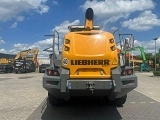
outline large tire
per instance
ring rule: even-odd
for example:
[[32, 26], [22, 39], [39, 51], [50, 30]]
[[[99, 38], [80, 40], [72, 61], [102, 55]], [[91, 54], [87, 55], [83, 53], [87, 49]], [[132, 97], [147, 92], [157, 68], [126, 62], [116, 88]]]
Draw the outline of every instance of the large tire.
[[120, 106], [124, 104], [126, 102], [127, 94], [121, 97], [122, 98], [117, 98], [113, 100], [108, 100], [109, 104], [113, 105], [117, 105]]
[[62, 100], [58, 98], [55, 97], [55, 96], [48, 92], [48, 97], [49, 103], [53, 106], [60, 106], [62, 102]]

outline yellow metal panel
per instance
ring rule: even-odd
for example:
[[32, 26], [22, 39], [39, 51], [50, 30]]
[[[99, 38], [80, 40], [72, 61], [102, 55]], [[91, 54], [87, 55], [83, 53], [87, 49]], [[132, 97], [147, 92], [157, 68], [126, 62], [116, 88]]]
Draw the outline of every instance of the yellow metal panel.
[[[62, 49], [63, 49], [62, 56], [62, 67], [69, 69], [70, 69], [70, 78], [110, 78], [111, 76], [111, 69], [117, 67], [118, 65], [118, 59], [115, 41], [114, 43], [110, 43], [110, 39], [114, 39], [113, 35], [107, 32], [99, 31], [82, 31], [80, 32], [72, 32], [66, 35], [64, 41], [64, 43]], [[65, 43], [65, 39], [71, 40], [70, 41], [69, 45]], [[67, 64], [64, 65], [63, 63], [63, 59], [67, 60]], [[115, 46], [115, 50], [111, 50], [111, 47]], [[67, 47], [68, 51], [65, 51], [65, 47]], [[103, 75], [101, 74], [102, 72], [103, 70]], [[108, 64], [107, 62], [108, 60]]]

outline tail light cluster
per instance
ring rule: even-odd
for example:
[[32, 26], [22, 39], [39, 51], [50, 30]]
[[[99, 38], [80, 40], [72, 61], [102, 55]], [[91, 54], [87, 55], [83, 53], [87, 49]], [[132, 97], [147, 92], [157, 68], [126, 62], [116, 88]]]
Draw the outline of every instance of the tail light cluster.
[[50, 76], [60, 76], [58, 71], [57, 70], [47, 69], [47, 75]]
[[132, 75], [133, 73], [133, 69], [128, 69], [126, 70], [122, 70], [121, 75], [121, 76]]
[[[114, 45], [113, 45], [110, 47], [112, 51], [115, 51], [116, 50], [116, 46]], [[115, 42], [114, 38], [110, 38], [112, 39], [109, 39], [109, 41], [111, 44], [115, 43]]]
[[65, 39], [65, 45], [64, 49], [65, 51], [69, 51], [70, 47], [69, 48], [70, 40], [69, 39]]

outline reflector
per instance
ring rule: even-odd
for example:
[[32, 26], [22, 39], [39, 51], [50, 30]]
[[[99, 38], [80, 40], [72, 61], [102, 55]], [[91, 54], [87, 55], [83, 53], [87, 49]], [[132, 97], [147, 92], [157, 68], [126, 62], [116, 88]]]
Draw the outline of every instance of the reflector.
[[127, 69], [127, 74], [130, 75], [134, 72], [130, 69], [128, 71]]
[[123, 76], [127, 75], [126, 74], [126, 71], [124, 69], [121, 74]]
[[47, 70], [47, 74], [50, 75], [52, 75], [52, 70]]
[[58, 76], [58, 72], [57, 71], [53, 71], [53, 76]]

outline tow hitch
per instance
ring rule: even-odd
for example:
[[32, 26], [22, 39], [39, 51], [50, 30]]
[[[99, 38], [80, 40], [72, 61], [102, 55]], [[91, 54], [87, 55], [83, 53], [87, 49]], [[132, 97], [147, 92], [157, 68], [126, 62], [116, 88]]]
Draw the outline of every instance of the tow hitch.
[[90, 89], [88, 90], [92, 91], [92, 95], [95, 88], [95, 83], [92, 81], [89, 82], [86, 82], [86, 89]]

